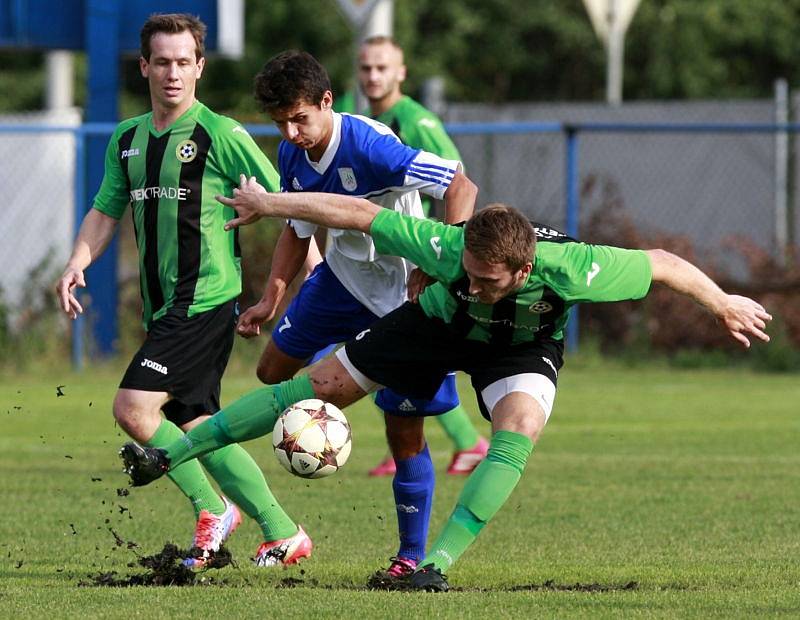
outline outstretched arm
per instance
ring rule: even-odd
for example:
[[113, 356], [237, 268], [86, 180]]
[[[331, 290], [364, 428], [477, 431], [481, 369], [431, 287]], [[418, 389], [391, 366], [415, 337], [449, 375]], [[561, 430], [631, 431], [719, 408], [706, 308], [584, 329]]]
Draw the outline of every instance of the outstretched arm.
[[748, 349], [751, 343], [747, 336], [754, 336], [763, 341], [768, 342], [770, 337], [764, 332], [766, 325], [772, 318], [760, 304], [750, 298], [726, 293], [696, 266], [665, 250], [650, 250], [646, 252], [651, 260], [653, 281], [662, 283], [676, 291], [692, 298], [707, 309], [724, 324], [730, 335]]
[[[458, 224], [471, 218], [478, 192], [478, 187], [459, 170], [453, 178], [444, 195], [445, 210], [444, 217], [444, 223], [451, 224]], [[417, 303], [420, 295], [435, 280], [419, 268], [411, 270], [407, 283], [407, 294], [410, 301]]]
[[241, 174], [239, 188], [234, 189], [233, 198], [216, 195], [217, 201], [236, 210], [238, 217], [226, 223], [225, 230], [252, 223], [263, 217], [278, 217], [302, 220], [331, 228], [358, 230], [368, 234], [373, 220], [380, 210], [378, 206], [365, 199], [332, 194], [308, 192], [268, 193], [253, 177], [247, 178]]

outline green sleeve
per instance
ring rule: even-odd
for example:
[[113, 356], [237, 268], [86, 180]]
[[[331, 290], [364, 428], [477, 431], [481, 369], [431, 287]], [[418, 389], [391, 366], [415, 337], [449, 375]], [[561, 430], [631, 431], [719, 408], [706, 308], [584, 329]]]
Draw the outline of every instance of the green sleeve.
[[271, 192], [277, 192], [281, 189], [279, 175], [270, 161], [248, 133], [240, 124], [236, 123], [230, 129], [221, 131], [223, 138], [216, 147], [222, 171], [228, 176], [235, 186], [239, 186], [239, 175], [255, 176], [259, 183]]
[[459, 279], [464, 273], [461, 261], [464, 244], [462, 227], [450, 226], [432, 220], [416, 218], [383, 208], [374, 219], [370, 231], [377, 251], [382, 254], [404, 257], [419, 267], [426, 273], [438, 281], [447, 283]]
[[116, 219], [121, 218], [130, 200], [127, 188], [128, 183], [120, 162], [118, 141], [122, 131], [118, 127], [109, 141], [105, 154], [104, 173], [100, 188], [93, 201], [93, 207], [103, 213]]
[[582, 302], [607, 302], [640, 299], [647, 295], [652, 279], [652, 270], [649, 258], [644, 251], [624, 249], [614, 247], [579, 243], [541, 243], [536, 252], [537, 263], [541, 255], [543, 265], [537, 270], [567, 301]]
[[432, 115], [424, 115], [415, 119], [414, 123], [408, 128], [408, 133], [413, 134], [407, 136], [407, 145], [438, 155], [444, 159], [461, 161], [461, 157], [455, 145], [446, 132], [440, 120]]

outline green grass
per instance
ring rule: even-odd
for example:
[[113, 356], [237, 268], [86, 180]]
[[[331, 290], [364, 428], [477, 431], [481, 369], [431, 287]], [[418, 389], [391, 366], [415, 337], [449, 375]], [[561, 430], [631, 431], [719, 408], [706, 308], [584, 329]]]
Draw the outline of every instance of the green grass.
[[[166, 540], [186, 545], [191, 533], [191, 510], [167, 480], [118, 498], [116, 490], [126, 485], [115, 452], [125, 438], [113, 423], [109, 408], [121, 370], [110, 367], [93, 368], [79, 376], [63, 371], [6, 377], [0, 383], [0, 499], [0, 617], [158, 618], [163, 617], [452, 617], [681, 617], [800, 616], [800, 493], [799, 414], [800, 386], [797, 375], [757, 375], [742, 371], [679, 371], [663, 368], [624, 368], [597, 364], [568, 366], [562, 375], [554, 414], [514, 496], [449, 574], [454, 591], [445, 595], [369, 592], [364, 580], [396, 550], [390, 480], [368, 478], [364, 472], [385, 453], [381, 423], [368, 402], [347, 410], [354, 429], [354, 451], [346, 468], [331, 479], [307, 482], [287, 475], [274, 459], [268, 439], [246, 444], [265, 471], [275, 493], [315, 540], [314, 556], [299, 567], [272, 571], [253, 568], [248, 560], [260, 542], [256, 525], [246, 521], [229, 543], [239, 565], [212, 573], [226, 584], [186, 588], [79, 588], [77, 583], [102, 570], [130, 574], [135, 552], [115, 545], [110, 528], [145, 554], [160, 550]], [[452, 507], [464, 480], [443, 475], [450, 449], [437, 424], [427, 424], [438, 477], [432, 531], [436, 533]], [[242, 372], [227, 378], [224, 397], [230, 399], [254, 386], [254, 381]], [[578, 583], [608, 587], [599, 593], [557, 588]], [[287, 576], [303, 581], [298, 587], [285, 588]], [[64, 397], [56, 397], [56, 386], [64, 384]], [[466, 403], [475, 412], [473, 396]], [[550, 581], [555, 588], [537, 588]]]

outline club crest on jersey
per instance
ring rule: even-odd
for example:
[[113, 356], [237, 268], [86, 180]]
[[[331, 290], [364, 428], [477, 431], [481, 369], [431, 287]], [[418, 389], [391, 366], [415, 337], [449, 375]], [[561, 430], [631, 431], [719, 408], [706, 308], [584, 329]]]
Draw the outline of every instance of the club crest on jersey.
[[338, 168], [338, 172], [344, 189], [348, 191], [355, 191], [357, 187], [357, 181], [354, 172], [352, 168], [347, 167], [345, 168]]
[[197, 144], [193, 141], [187, 139], [180, 142], [176, 148], [176, 156], [179, 161], [183, 163], [188, 163], [192, 161], [196, 158], [198, 151]]
[[543, 314], [549, 312], [553, 310], [553, 306], [549, 303], [545, 301], [540, 300], [530, 305], [528, 309], [531, 313], [538, 314]]

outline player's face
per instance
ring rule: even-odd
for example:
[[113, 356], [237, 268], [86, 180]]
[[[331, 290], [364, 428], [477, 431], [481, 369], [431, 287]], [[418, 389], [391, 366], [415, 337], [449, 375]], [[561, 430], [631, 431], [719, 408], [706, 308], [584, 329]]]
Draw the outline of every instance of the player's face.
[[312, 104], [305, 102], [300, 102], [291, 107], [273, 110], [268, 113], [285, 140], [313, 154], [317, 152], [323, 152], [330, 140], [332, 129], [332, 116], [331, 112], [332, 98], [330, 91], [326, 91], [320, 104]]
[[400, 93], [400, 86], [406, 76], [406, 70], [400, 50], [388, 43], [383, 43], [376, 45], [364, 45], [360, 48], [358, 63], [358, 76], [361, 89], [365, 96], [371, 101], [379, 101]]
[[153, 108], [160, 107], [166, 109], [183, 108], [188, 109], [194, 101], [196, 81], [201, 77], [205, 58], [196, 59], [196, 44], [192, 35], [188, 30], [177, 34], [157, 33], [150, 39], [151, 53], [149, 60], [140, 57], [140, 69], [143, 76], [148, 79]]
[[514, 272], [504, 263], [492, 263], [475, 258], [468, 250], [464, 250], [462, 263], [470, 281], [469, 294], [478, 298], [481, 303], [494, 304], [523, 286], [527, 279], [533, 265], [529, 263], [522, 269]]

